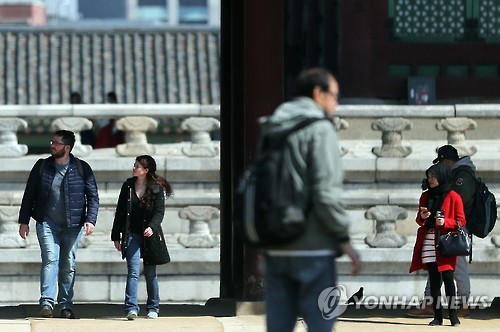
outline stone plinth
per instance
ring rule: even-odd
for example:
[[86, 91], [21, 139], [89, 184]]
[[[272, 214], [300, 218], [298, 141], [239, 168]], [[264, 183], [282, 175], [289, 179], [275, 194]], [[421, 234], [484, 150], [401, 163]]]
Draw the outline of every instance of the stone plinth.
[[146, 154], [150, 155], [154, 155], [156, 150], [153, 144], [148, 144], [146, 132], [158, 128], [158, 122], [152, 118], [144, 116], [130, 116], [119, 119], [116, 123], [117, 129], [125, 132], [125, 144], [119, 144], [116, 148], [116, 152], [121, 156], [137, 156]]
[[28, 152], [28, 148], [26, 145], [18, 144], [17, 133], [19, 129], [27, 129], [27, 122], [20, 118], [1, 118], [0, 125], [0, 158], [5, 157], [5, 158], [12, 157], [19, 157], [24, 155]]
[[400, 158], [408, 156], [412, 151], [411, 146], [402, 146], [402, 130], [409, 130], [412, 128], [412, 124], [410, 120], [403, 118], [382, 118], [375, 121], [372, 125], [372, 129], [382, 131], [382, 147], [375, 147], [371, 150], [376, 156], [381, 157]]
[[218, 209], [211, 206], [189, 206], [180, 210], [179, 213], [180, 218], [189, 220], [190, 224], [189, 230], [189, 234], [184, 234], [180, 235], [178, 240], [180, 244], [187, 248], [211, 248], [219, 245], [219, 240], [210, 233], [209, 225], [208, 222], [213, 219], [219, 217], [220, 213]]
[[26, 241], [21, 238], [19, 234], [19, 227], [18, 223], [19, 207], [17, 206], [0, 206], [0, 248], [18, 248], [26, 246]]
[[368, 236], [365, 239], [365, 243], [374, 248], [398, 248], [406, 244], [406, 238], [398, 235], [396, 232], [396, 220], [404, 219], [408, 217], [408, 213], [406, 209], [398, 206], [383, 205], [379, 205], [370, 208], [365, 212], [365, 219], [376, 220], [376, 233]]
[[183, 121], [181, 125], [182, 129], [190, 132], [192, 145], [188, 148], [182, 150], [185, 155], [199, 157], [213, 157], [219, 154], [217, 147], [211, 142], [210, 132], [220, 128], [220, 121], [214, 118], [204, 117], [190, 117]]
[[453, 145], [457, 149], [459, 156], [470, 156], [474, 155], [478, 151], [476, 146], [466, 146], [465, 135], [466, 131], [475, 129], [477, 127], [477, 123], [473, 120], [469, 118], [463, 117], [454, 117], [452, 118], [447, 118], [440, 121], [436, 125], [436, 130], [442, 130], [447, 131], [448, 144]]

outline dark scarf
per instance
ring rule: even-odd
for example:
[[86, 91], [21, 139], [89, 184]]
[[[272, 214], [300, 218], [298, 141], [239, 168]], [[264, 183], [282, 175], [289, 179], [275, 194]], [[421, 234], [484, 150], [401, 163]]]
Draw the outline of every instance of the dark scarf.
[[431, 171], [437, 179], [439, 184], [437, 187], [428, 189], [428, 193], [427, 208], [431, 213], [430, 217], [427, 219], [425, 224], [427, 229], [431, 229], [435, 227], [435, 219], [436, 211], [440, 210], [443, 203], [444, 199], [451, 189], [451, 185], [448, 181], [449, 177], [449, 167], [443, 164], [435, 164], [430, 167], [426, 172], [426, 176]]

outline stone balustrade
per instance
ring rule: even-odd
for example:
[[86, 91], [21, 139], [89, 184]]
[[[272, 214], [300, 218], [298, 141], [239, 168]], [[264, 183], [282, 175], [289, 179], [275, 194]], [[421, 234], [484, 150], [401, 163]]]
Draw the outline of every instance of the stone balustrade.
[[[80, 145], [79, 132], [91, 128], [92, 124], [89, 119], [96, 120], [107, 117], [119, 118], [116, 125], [126, 133], [126, 144], [117, 147], [117, 154], [123, 156], [135, 155], [139, 151], [152, 154], [156, 151], [154, 145], [147, 143], [147, 133], [157, 127], [155, 119], [179, 118], [183, 120], [179, 128], [191, 133], [191, 146], [181, 149], [186, 156], [213, 156], [219, 153], [217, 147], [210, 143], [210, 132], [219, 128], [220, 124], [218, 119], [220, 110], [218, 105], [175, 104], [101, 104], [69, 105], [10, 105], [0, 106], [0, 157], [18, 157], [27, 154], [27, 148], [17, 143], [17, 130], [26, 129], [27, 123], [25, 119], [43, 117], [53, 119], [52, 129], [64, 128], [74, 131], [77, 135], [75, 154], [83, 157], [91, 154], [91, 147]], [[370, 147], [370, 151], [379, 158], [405, 158], [413, 152], [412, 138], [426, 138], [433, 141], [440, 137], [439, 132], [445, 132], [447, 143], [456, 146], [461, 155], [474, 155], [477, 151], [477, 147], [466, 142], [477, 127], [481, 129], [474, 134], [479, 139], [488, 139], [500, 122], [500, 105], [478, 105], [409, 106], [403, 105], [340, 105], [334, 123], [342, 139], [376, 137], [371, 132], [380, 131], [382, 144]], [[346, 147], [341, 145], [342, 155], [347, 153]]]

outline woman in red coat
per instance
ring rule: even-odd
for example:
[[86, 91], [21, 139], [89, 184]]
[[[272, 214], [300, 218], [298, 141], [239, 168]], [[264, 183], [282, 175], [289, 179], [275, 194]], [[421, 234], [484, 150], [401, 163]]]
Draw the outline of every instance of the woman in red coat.
[[457, 220], [463, 227], [465, 223], [465, 218], [462, 200], [458, 193], [452, 190], [448, 181], [449, 175], [449, 167], [440, 163], [431, 166], [426, 172], [428, 190], [422, 193], [419, 203], [419, 211], [415, 220], [420, 226], [417, 232], [417, 236], [410, 268], [410, 273], [422, 269], [427, 270], [429, 274], [434, 318], [428, 325], [442, 325], [443, 319], [441, 304], [441, 279], [444, 283], [449, 306], [449, 316], [452, 327], [460, 324], [456, 309], [453, 305], [456, 295], [456, 289], [454, 283], [453, 272], [455, 268], [457, 257], [441, 256], [435, 246], [437, 229], [442, 234], [458, 229]]

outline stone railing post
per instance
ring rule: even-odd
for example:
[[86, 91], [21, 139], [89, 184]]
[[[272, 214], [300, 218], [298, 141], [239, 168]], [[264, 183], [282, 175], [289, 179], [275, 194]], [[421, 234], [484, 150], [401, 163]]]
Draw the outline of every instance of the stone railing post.
[[82, 117], [61, 117], [63, 118], [58, 118], [53, 121], [51, 126], [53, 131], [62, 130], [68, 130], [74, 132], [76, 141], [72, 151], [73, 154], [78, 157], [84, 157], [90, 154], [93, 150], [92, 146], [88, 145], [83, 145], [81, 142], [81, 131], [88, 130], [92, 129], [93, 125], [89, 119]]
[[[344, 119], [342, 119], [338, 117], [334, 117], [332, 120], [332, 121], [337, 132], [338, 132], [341, 130], [345, 130], [349, 128], [349, 123]], [[345, 155], [348, 151], [348, 149], [341, 145], [340, 148], [341, 156]]]
[[209, 248], [219, 246], [219, 239], [215, 238], [210, 232], [209, 226], [208, 222], [211, 220], [220, 216], [220, 212], [217, 208], [210, 206], [188, 206], [180, 210], [179, 215], [180, 218], [189, 220], [190, 224], [189, 230], [189, 234], [183, 234], [179, 236], [178, 240], [181, 245], [188, 248]]
[[365, 239], [365, 243], [371, 247], [380, 248], [397, 248], [401, 247], [407, 243], [407, 239], [405, 237], [401, 236], [396, 233], [396, 220], [408, 218], [408, 214], [407, 210], [398, 206], [384, 205], [380, 205], [369, 208], [365, 213], [365, 219], [376, 220], [376, 229], [375, 234], [368, 235]]
[[381, 157], [403, 158], [411, 154], [412, 148], [408, 146], [402, 146], [402, 130], [409, 130], [412, 128], [412, 124], [410, 120], [403, 118], [382, 118], [372, 122], [372, 130], [377, 130], [382, 131], [382, 147], [375, 147], [371, 150], [376, 156]]
[[191, 146], [187, 148], [183, 148], [182, 150], [185, 155], [192, 157], [215, 157], [219, 152], [212, 142], [210, 135], [210, 132], [220, 128], [220, 121], [214, 118], [208, 117], [191, 117], [184, 120], [181, 124], [181, 129], [191, 132]]
[[447, 130], [447, 136], [448, 144], [453, 145], [457, 149], [459, 156], [471, 156], [477, 152], [477, 147], [473, 146], [467, 147], [465, 141], [465, 132], [476, 128], [477, 124], [474, 120], [464, 117], [458, 117], [454, 118], [446, 118], [439, 121], [436, 125], [437, 130]]
[[26, 247], [26, 241], [21, 238], [19, 234], [19, 227], [18, 223], [19, 207], [13, 206], [0, 206], [0, 248], [15, 248]]
[[155, 148], [152, 144], [148, 144], [146, 132], [158, 128], [158, 122], [153, 118], [145, 116], [131, 116], [120, 118], [116, 123], [116, 128], [125, 132], [125, 139], [126, 143], [117, 145], [116, 150], [120, 156], [137, 156], [147, 154], [151, 155], [155, 154]]
[[20, 128], [24, 129], [28, 126], [26, 120], [19, 118], [2, 118], [0, 122], [0, 157], [17, 157], [21, 156], [26, 155], [28, 151], [28, 147], [26, 145], [18, 144], [17, 132]]

